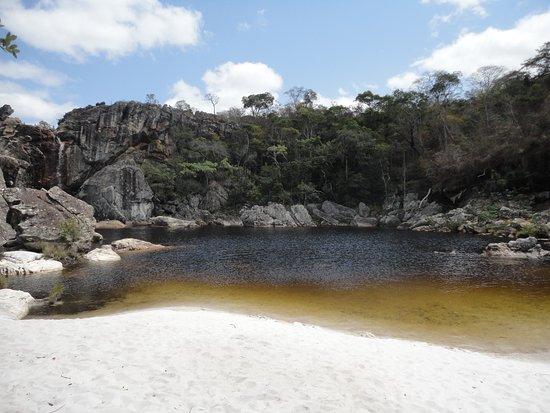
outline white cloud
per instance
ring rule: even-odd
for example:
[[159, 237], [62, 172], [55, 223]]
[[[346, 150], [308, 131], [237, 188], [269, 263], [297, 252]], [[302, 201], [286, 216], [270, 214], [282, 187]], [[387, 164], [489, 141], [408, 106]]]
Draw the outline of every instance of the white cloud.
[[424, 4], [430, 4], [449, 5], [455, 8], [456, 12], [462, 13], [467, 11], [475, 13], [479, 16], [484, 17], [487, 15], [487, 12], [483, 5], [488, 0], [422, 0], [421, 3]]
[[392, 77], [387, 81], [387, 85], [390, 89], [395, 90], [395, 89], [408, 90], [412, 87], [414, 83], [421, 77], [417, 74], [412, 72], [406, 72]]
[[513, 28], [505, 30], [490, 27], [480, 33], [463, 33], [453, 43], [441, 47], [433, 51], [431, 55], [416, 62], [412, 65], [422, 70], [431, 71], [435, 70], [458, 71], [468, 75], [474, 72], [480, 67], [488, 65], [498, 65], [510, 69], [520, 68], [521, 63], [534, 54], [544, 41], [550, 39], [550, 11], [545, 13], [527, 17], [519, 21]]
[[28, 80], [47, 86], [58, 86], [62, 84], [67, 80], [67, 76], [61, 73], [49, 70], [25, 61], [7, 60], [2, 60], [0, 63], [0, 76], [16, 80]]
[[23, 42], [40, 49], [68, 55], [78, 60], [82, 60], [88, 55], [97, 55], [104, 54], [111, 58], [117, 57], [139, 50], [149, 50], [166, 45], [184, 47], [197, 44], [200, 36], [201, 14], [185, 8], [164, 4], [157, 0], [43, 0], [28, 6], [20, 0], [3, 0], [2, 19], [7, 28], [16, 33]]
[[544, 41], [550, 40], [550, 11], [543, 13], [529, 16], [518, 21], [514, 27], [509, 29], [501, 29], [490, 27], [481, 32], [462, 32], [454, 42], [435, 49], [429, 56], [418, 60], [412, 64], [413, 71], [409, 71], [390, 78], [387, 83], [388, 87], [392, 89], [400, 88], [405, 89], [410, 88], [421, 72], [442, 70], [450, 72], [460, 71], [465, 75], [470, 75], [481, 67], [491, 65], [502, 66], [506, 69], [511, 70], [518, 69], [524, 61], [535, 54], [537, 49], [541, 47]]
[[58, 119], [64, 114], [75, 107], [74, 103], [68, 102], [59, 104], [52, 101], [46, 92], [42, 91], [30, 91], [13, 82], [0, 81], [0, 101], [3, 104], [9, 104], [14, 110], [14, 115], [19, 117], [28, 122], [35, 122], [40, 120], [44, 120], [53, 124], [57, 124]]
[[355, 101], [355, 96], [351, 96], [346, 90], [342, 88], [338, 88], [338, 96], [334, 98], [327, 97], [322, 95], [318, 95], [316, 102], [316, 104], [327, 107], [338, 106], [343, 106], [348, 107], [357, 106], [358, 102]]
[[277, 98], [283, 84], [283, 78], [271, 68], [263, 63], [257, 62], [245, 62], [239, 63], [227, 62], [211, 70], [206, 71], [202, 77], [204, 84], [204, 93], [200, 88], [190, 85], [181, 79], [172, 86], [170, 99], [166, 103], [172, 105], [179, 100], [184, 99], [192, 106], [202, 111], [212, 111], [212, 106], [201, 97], [208, 92], [217, 95], [220, 99], [216, 110], [221, 111], [236, 106], [240, 107], [242, 104], [241, 100], [243, 96], [265, 92], [269, 92]]
[[246, 31], [250, 30], [252, 26], [247, 22], [240, 22], [237, 27], [237, 30], [240, 31]]

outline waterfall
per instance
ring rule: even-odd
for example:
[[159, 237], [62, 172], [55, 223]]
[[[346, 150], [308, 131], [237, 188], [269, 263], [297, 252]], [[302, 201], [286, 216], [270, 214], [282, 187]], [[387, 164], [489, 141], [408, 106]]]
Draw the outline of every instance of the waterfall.
[[63, 180], [64, 156], [64, 149], [65, 143], [58, 138], [56, 136], [56, 138], [58, 145], [58, 157], [56, 167], [56, 185], [63, 189], [64, 185]]

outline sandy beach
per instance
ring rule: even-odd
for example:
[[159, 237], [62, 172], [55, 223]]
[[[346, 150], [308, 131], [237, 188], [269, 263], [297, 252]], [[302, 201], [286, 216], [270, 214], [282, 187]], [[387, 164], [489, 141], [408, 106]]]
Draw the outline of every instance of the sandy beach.
[[225, 411], [229, 412], [354, 411], [517, 411], [544, 412], [550, 404], [550, 363], [485, 354], [409, 341], [356, 336], [313, 326], [242, 315], [185, 308], [167, 308], [82, 319], [58, 319], [0, 320], [0, 358], [3, 371], [0, 380], [0, 412], [112, 412]]

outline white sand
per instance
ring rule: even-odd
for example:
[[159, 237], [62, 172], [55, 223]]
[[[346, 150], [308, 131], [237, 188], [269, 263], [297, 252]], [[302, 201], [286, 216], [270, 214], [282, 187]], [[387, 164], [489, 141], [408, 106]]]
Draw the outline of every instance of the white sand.
[[520, 411], [541, 412], [550, 410], [550, 363], [507, 358], [407, 341], [354, 336], [317, 327], [225, 313], [185, 309], [157, 309], [96, 318], [53, 320], [0, 320], [0, 412], [162, 412], [239, 411], [252, 412], [335, 411], [344, 412], [367, 411], [463, 411]]

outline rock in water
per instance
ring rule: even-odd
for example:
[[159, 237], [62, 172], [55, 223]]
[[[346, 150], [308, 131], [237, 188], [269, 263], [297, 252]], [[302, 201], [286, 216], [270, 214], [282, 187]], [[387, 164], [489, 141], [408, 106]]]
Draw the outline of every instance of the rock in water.
[[42, 272], [59, 271], [63, 269], [62, 263], [58, 261], [44, 258], [43, 254], [27, 251], [12, 251], [8, 252], [5, 252], [0, 262], [0, 274], [5, 275], [25, 275]]
[[99, 262], [103, 262], [118, 261], [122, 258], [112, 249], [111, 245], [105, 245], [91, 251], [84, 255], [84, 258], [90, 261]]
[[0, 318], [17, 319], [22, 319], [28, 314], [30, 307], [35, 300], [29, 293], [21, 291], [9, 289], [0, 289]]
[[155, 244], [142, 240], [131, 238], [127, 238], [118, 240], [111, 243], [112, 248], [117, 251], [137, 251], [156, 250], [166, 248], [163, 245]]
[[103, 220], [105, 221], [101, 221], [97, 222], [95, 228], [98, 229], [121, 229], [126, 227], [126, 226], [123, 222], [116, 220]]
[[356, 216], [352, 221], [352, 225], [359, 227], [366, 228], [374, 228], [378, 226], [378, 219], [374, 217], [366, 217]]
[[56, 186], [48, 190], [41, 190], [25, 188], [10, 188], [2, 190], [2, 195], [8, 206], [7, 221], [16, 230], [16, 241], [31, 249], [40, 249], [43, 242], [69, 242], [75, 244], [79, 250], [89, 249], [93, 239], [96, 221], [93, 215], [93, 208], [85, 202], [70, 195]]
[[284, 205], [276, 203], [268, 203], [268, 206], [261, 206], [255, 205], [249, 208], [242, 208], [240, 212], [242, 221], [244, 226], [257, 226], [262, 227], [277, 226], [284, 227], [282, 226], [293, 227], [298, 225], [289, 211], [285, 207]]
[[537, 239], [533, 237], [527, 237], [529, 238], [518, 239], [514, 241], [510, 241], [507, 243], [489, 243], [485, 249], [484, 255], [494, 257], [526, 259], [540, 259], [550, 257], [550, 251], [544, 250], [542, 249], [540, 244], [537, 243]]
[[78, 196], [95, 207], [96, 218], [103, 219], [119, 220], [124, 222], [131, 221], [141, 221], [149, 218], [153, 210], [153, 193], [145, 178], [144, 174], [132, 158], [127, 157], [105, 167], [85, 181], [80, 190]]
[[184, 228], [192, 228], [198, 226], [196, 222], [192, 220], [184, 220], [166, 216], [158, 216], [150, 219], [150, 223], [153, 225], [167, 227], [171, 229]]

